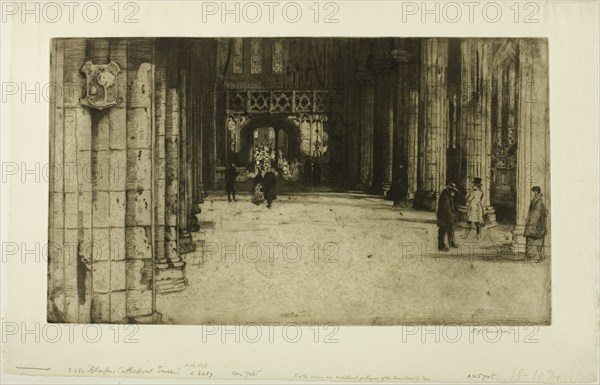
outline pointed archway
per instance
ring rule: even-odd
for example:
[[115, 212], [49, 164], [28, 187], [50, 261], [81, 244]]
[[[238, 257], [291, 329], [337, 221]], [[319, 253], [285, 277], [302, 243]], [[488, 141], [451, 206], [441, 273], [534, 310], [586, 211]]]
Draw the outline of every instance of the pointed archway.
[[[232, 161], [241, 166], [252, 170], [252, 150], [253, 146], [266, 141], [271, 143], [275, 152], [275, 156], [276, 162], [281, 155], [288, 161], [300, 160], [301, 156], [300, 139], [300, 129], [292, 118], [285, 114], [259, 115], [246, 117], [240, 126], [239, 152], [234, 152]], [[272, 133], [265, 136], [260, 135], [260, 131]]]

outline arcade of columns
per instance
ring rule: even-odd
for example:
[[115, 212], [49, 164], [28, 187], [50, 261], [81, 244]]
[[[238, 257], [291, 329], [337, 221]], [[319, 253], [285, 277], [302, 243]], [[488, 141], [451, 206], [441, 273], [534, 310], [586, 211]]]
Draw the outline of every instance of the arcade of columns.
[[[466, 191], [470, 191], [473, 178], [482, 178], [487, 223], [492, 226], [497, 222], [491, 198], [506, 186], [511, 190], [516, 222], [512, 246], [514, 252], [523, 252], [525, 241], [522, 234], [527, 213], [531, 186], [540, 186], [550, 207], [547, 41], [537, 39], [465, 39], [450, 53], [450, 39], [399, 39], [394, 47], [373, 52], [367, 59], [368, 43], [360, 48], [364, 55], [358, 59], [357, 79], [359, 99], [360, 187], [378, 193], [385, 192], [398, 176], [397, 165], [404, 164], [408, 173], [409, 198], [414, 198], [414, 208], [436, 210], [437, 197], [448, 182], [454, 182]], [[449, 62], [456, 59], [460, 70], [460, 78], [449, 79]], [[510, 153], [511, 148], [516, 149], [512, 161], [495, 161], [497, 154]], [[457, 146], [461, 153], [454, 159], [448, 154]], [[504, 180], [507, 173], [514, 175], [514, 180]], [[502, 111], [502, 98], [509, 100]], [[509, 83], [503, 84], [503, 77], [509, 77]], [[509, 122], [500, 122], [505, 114]]]
[[[204, 166], [203, 152], [214, 142], [214, 130], [199, 128], [214, 126], [214, 102], [210, 79], [190, 69], [192, 60], [211, 56], [210, 42], [185, 42], [196, 46], [194, 56], [181, 56], [183, 50], [172, 44], [157, 45], [153, 39], [55, 39], [51, 51], [51, 79], [63, 92], [63, 96], [51, 102], [50, 160], [53, 165], [50, 181], [48, 298], [48, 320], [54, 322], [158, 322], [154, 299], [157, 293], [183, 290], [186, 284], [184, 254], [195, 249], [189, 231], [198, 230], [196, 214], [205, 180], [210, 182], [211, 176]], [[79, 70], [87, 61], [97, 64], [117, 63], [121, 71], [117, 74], [118, 104], [108, 109], [96, 110], [83, 106], [79, 99], [86, 93], [86, 81]], [[187, 87], [200, 87], [202, 92], [186, 92]]]
[[[217, 147], [226, 134], [220, 128], [214, 67], [216, 48], [210, 39], [173, 44], [158, 44], [152, 39], [56, 39], [52, 45], [51, 81], [70, 91], [51, 103], [50, 158], [51, 162], [49, 223], [48, 320], [55, 322], [157, 322], [155, 299], [156, 293], [182, 290], [186, 284], [183, 254], [194, 249], [190, 233], [199, 229], [196, 216], [205, 189], [214, 186], [219, 158]], [[399, 175], [398, 164], [404, 164], [408, 173], [409, 198], [414, 198], [416, 208], [435, 210], [436, 197], [448, 181], [448, 171], [457, 168], [468, 189], [474, 176], [483, 178], [488, 220], [495, 220], [491, 201], [497, 170], [492, 161], [497, 145], [498, 96], [505, 90], [498, 86], [507, 73], [514, 74], [510, 113], [513, 131], [507, 134], [516, 144], [516, 220], [512, 248], [516, 253], [524, 249], [523, 231], [531, 186], [540, 185], [550, 206], [547, 48], [546, 41], [523, 39], [513, 41], [486, 39], [463, 39], [459, 46], [460, 83], [455, 88], [447, 75], [452, 48], [448, 39], [417, 39], [357, 40], [352, 44], [357, 63], [347, 91], [346, 130], [329, 138], [342, 138], [346, 152], [336, 156], [344, 162], [345, 185], [383, 194]], [[80, 71], [87, 60], [97, 64], [117, 63], [121, 70], [118, 75], [119, 105], [103, 111], [94, 111], [79, 103], [87, 85]], [[459, 142], [463, 148], [458, 162], [449, 158], [447, 150]], [[77, 165], [74, 175], [64, 173]], [[460, 109], [460, 116], [450, 112]]]

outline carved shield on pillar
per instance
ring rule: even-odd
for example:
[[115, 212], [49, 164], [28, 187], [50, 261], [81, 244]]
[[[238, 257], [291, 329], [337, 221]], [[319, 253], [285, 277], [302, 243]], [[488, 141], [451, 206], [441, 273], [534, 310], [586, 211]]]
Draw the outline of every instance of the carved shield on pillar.
[[99, 110], [101, 110], [118, 105], [118, 99], [117, 95], [118, 87], [117, 85], [120, 68], [118, 64], [112, 61], [108, 64], [100, 65], [87, 61], [80, 71], [86, 76], [86, 97], [79, 100], [81, 104]]

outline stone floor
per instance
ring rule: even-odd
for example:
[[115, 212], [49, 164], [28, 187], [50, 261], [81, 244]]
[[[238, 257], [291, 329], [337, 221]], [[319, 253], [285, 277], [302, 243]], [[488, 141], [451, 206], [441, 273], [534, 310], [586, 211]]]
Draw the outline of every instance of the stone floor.
[[391, 325], [403, 323], [516, 324], [534, 323], [547, 324], [550, 319], [550, 258], [541, 263], [526, 262], [509, 251], [511, 226], [501, 225], [484, 230], [479, 240], [474, 232], [464, 240], [464, 229], [457, 230], [457, 239], [461, 247], [445, 253], [436, 251], [437, 230], [434, 213], [392, 207], [390, 201], [360, 193], [308, 193], [280, 193], [272, 208], [253, 205], [248, 194], [239, 195], [237, 202], [229, 203], [223, 194], [209, 196], [202, 208], [202, 232], [193, 235], [198, 245], [197, 252], [185, 255], [188, 285], [184, 291], [157, 295], [157, 308], [166, 323], [185, 324], [216, 323], [222, 324], [275, 323], [358, 325]]

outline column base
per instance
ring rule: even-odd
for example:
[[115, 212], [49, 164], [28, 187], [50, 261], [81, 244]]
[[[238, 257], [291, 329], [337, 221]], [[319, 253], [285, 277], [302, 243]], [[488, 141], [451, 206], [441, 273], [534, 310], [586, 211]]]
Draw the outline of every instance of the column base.
[[382, 183], [381, 190], [385, 200], [393, 200], [393, 194], [391, 190], [391, 183], [384, 183], [383, 185]]
[[128, 322], [126, 323], [137, 324], [158, 324], [162, 323], [162, 314], [158, 312], [154, 312], [151, 314], [142, 316], [132, 317], [128, 317]]
[[180, 262], [184, 265], [178, 267], [158, 268], [156, 271], [156, 285], [155, 285], [157, 293], [167, 293], [180, 291], [184, 290], [188, 282], [185, 276], [185, 262]]
[[513, 230], [511, 231], [513, 239], [512, 240], [510, 249], [512, 253], [519, 254], [525, 254], [526, 246], [526, 239], [523, 235], [525, 227], [526, 226], [517, 224]]
[[356, 185], [356, 189], [359, 190], [366, 192], [370, 192], [371, 188], [371, 184], [366, 182], [360, 182], [360, 183]]
[[204, 189], [204, 185], [201, 183], [199, 183], [198, 188], [198, 202], [196, 203], [200, 204], [204, 203], [204, 197], [208, 196], [207, 195]]
[[416, 191], [413, 202], [413, 208], [420, 210], [435, 211], [437, 210], [437, 206], [438, 194], [433, 191]]
[[178, 252], [180, 255], [190, 253], [195, 251], [196, 247], [194, 243], [190, 233], [186, 231], [180, 233], [179, 239]]
[[390, 189], [389, 185], [381, 184], [383, 185], [371, 185], [370, 190], [369, 188], [369, 193], [375, 195], [382, 196], [387, 199], [387, 193]]
[[199, 231], [200, 229], [198, 214], [192, 213], [188, 216], [188, 232], [190, 232], [190, 233]]
[[67, 323], [67, 320], [65, 315], [63, 311], [59, 310], [60, 309], [56, 306], [55, 299], [48, 299], [49, 307], [48, 305], [47, 316], [47, 322], [50, 323]]

